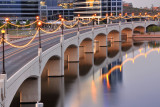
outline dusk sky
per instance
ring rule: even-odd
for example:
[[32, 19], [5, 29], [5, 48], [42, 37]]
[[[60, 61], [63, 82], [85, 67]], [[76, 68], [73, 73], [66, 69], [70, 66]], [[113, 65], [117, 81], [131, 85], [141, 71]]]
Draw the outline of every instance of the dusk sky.
[[160, 0], [123, 0], [127, 2], [132, 2], [134, 7], [147, 7], [145, 6], [150, 7], [151, 7], [152, 3], [154, 6], [160, 6]]

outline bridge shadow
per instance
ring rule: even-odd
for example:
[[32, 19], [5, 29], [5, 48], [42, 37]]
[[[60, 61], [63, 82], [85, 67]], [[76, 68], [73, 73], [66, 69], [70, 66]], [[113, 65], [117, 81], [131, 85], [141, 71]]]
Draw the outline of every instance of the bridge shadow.
[[126, 41], [127, 42], [122, 42], [121, 46], [121, 50], [124, 52], [125, 52], [131, 49], [132, 45], [132, 42]]
[[111, 58], [115, 57], [119, 52], [120, 43], [118, 42], [112, 42], [108, 48], [108, 57]]
[[93, 53], [84, 53], [84, 57], [80, 58], [79, 67], [79, 75], [82, 76], [87, 75], [92, 67], [93, 65], [93, 55], [94, 57]]

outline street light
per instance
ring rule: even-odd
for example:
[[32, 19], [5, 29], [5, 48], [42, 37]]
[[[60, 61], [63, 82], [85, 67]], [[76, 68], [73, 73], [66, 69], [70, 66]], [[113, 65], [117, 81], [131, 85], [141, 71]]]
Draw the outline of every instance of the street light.
[[62, 37], [64, 33], [63, 32], [64, 27], [63, 24], [64, 19], [62, 18], [61, 17], [62, 27]]
[[9, 18], [5, 18], [5, 20], [7, 24], [6, 23], [7, 35], [8, 33], [8, 26]]
[[96, 14], [94, 14], [93, 17], [93, 28], [94, 26]]
[[6, 74], [5, 69], [5, 57], [4, 53], [5, 55], [4, 50], [5, 52], [4, 47], [4, 38], [5, 30], [3, 28], [1, 31], [2, 35], [2, 39], [3, 47], [3, 63], [2, 70], [2, 74]]
[[159, 20], [160, 12], [159, 14], [158, 12], [157, 18], [158, 16], [158, 22]]
[[39, 48], [41, 48], [41, 41], [40, 30], [41, 25], [42, 27], [42, 22], [40, 21], [37, 22], [39, 33]]
[[122, 14], [120, 12], [119, 17], [120, 17], [120, 21], [121, 23], [121, 18]]
[[111, 13], [110, 16], [113, 16], [113, 13]]
[[146, 20], [147, 12], [145, 12], [145, 22]]
[[132, 13], [132, 20], [133, 22], [134, 14], [134, 13]]
[[140, 17], [140, 21], [142, 21], [141, 17], [142, 13], [139, 13]]
[[39, 16], [36, 16], [36, 19], [39, 20]]
[[59, 15], [59, 19], [63, 18], [61, 17], [63, 16]]
[[108, 22], [108, 13], [106, 13], [106, 25]]
[[127, 23], [127, 18], [128, 14], [126, 12], [125, 15], [126, 20], [125, 20]]
[[[112, 18], [113, 14], [113, 13], [111, 13], [110, 15]], [[109, 23], [112, 23], [112, 19], [111, 22]]]
[[80, 14], [78, 14], [78, 33], [79, 31], [79, 20]]

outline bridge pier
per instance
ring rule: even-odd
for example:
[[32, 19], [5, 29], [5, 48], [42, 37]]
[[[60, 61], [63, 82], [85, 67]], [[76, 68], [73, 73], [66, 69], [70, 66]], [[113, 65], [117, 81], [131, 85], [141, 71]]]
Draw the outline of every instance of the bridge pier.
[[84, 46], [79, 46], [79, 59], [84, 57]]
[[41, 77], [37, 77], [39, 78], [30, 78], [25, 81], [20, 89], [20, 103], [35, 103], [40, 101], [41, 97]]

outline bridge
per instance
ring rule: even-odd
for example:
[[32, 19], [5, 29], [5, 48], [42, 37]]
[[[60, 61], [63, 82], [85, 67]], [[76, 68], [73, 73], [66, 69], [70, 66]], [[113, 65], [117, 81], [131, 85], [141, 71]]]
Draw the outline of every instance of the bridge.
[[[18, 89], [23, 85], [23, 88], [20, 89], [20, 102], [23, 103], [39, 102], [41, 98], [40, 96], [41, 90], [41, 78], [42, 72], [47, 72], [48, 77], [60, 77], [65, 75], [64, 68], [65, 63], [79, 63], [79, 58], [81, 58], [84, 53], [89, 54], [93, 54], [95, 51], [94, 45], [98, 43], [98, 47], [108, 47], [107, 41], [114, 42], [122, 42], [124, 35], [128, 38], [133, 36], [133, 31], [138, 31], [142, 33], [146, 33], [146, 28], [151, 25], [159, 25], [159, 21], [140, 21], [136, 22], [130, 22], [120, 23], [106, 24], [91, 26], [87, 26], [81, 27], [78, 33], [77, 28], [69, 29], [64, 30], [63, 36], [60, 31], [53, 33], [41, 35], [42, 43], [42, 48], [38, 48], [39, 44], [38, 40], [40, 38], [36, 37], [34, 42], [33, 42], [27, 47], [21, 49], [13, 48], [12, 46], [5, 44], [6, 62], [6, 74], [0, 74], [0, 85], [1, 89], [0, 94], [1, 94], [0, 99], [1, 105], [4, 105], [5, 107], [9, 107]], [[11, 42], [17, 45], [24, 44], [28, 42], [32, 38], [30, 37]], [[103, 52], [104, 56], [107, 56], [109, 49], [105, 51], [107, 52]], [[117, 50], [122, 51], [121, 45]], [[2, 64], [2, 56], [1, 58], [1, 66]], [[90, 57], [87, 58], [90, 59]]]

